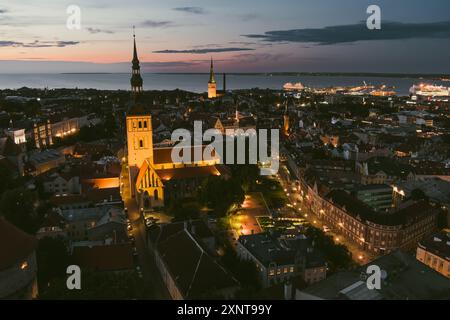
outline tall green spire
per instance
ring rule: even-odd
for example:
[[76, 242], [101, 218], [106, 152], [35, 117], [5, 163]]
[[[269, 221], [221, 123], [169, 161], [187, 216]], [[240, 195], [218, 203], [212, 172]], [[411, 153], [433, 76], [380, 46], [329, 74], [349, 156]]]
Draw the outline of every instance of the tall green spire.
[[216, 83], [214, 72], [213, 64], [213, 60], [211, 56], [210, 76], [209, 84], [210, 83]]

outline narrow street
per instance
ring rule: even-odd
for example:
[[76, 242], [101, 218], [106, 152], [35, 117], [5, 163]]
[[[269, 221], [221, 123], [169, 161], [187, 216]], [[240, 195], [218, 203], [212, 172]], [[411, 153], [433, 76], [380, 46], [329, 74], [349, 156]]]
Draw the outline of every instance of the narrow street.
[[151, 295], [149, 299], [167, 300], [171, 298], [161, 277], [153, 257], [147, 245], [147, 235], [145, 222], [143, 217], [139, 210], [135, 200], [131, 196], [128, 175], [128, 171], [124, 163], [121, 176], [121, 191], [125, 206], [127, 209], [130, 222], [132, 226], [132, 230], [128, 233], [133, 235], [135, 239], [135, 245], [138, 254], [137, 259], [137, 266], [139, 266], [142, 272], [144, 280], [150, 284], [151, 290]]

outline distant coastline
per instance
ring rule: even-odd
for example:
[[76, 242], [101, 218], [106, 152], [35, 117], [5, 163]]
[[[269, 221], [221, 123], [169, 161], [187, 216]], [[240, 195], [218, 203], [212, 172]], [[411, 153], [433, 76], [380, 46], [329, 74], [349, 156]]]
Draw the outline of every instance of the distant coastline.
[[[421, 78], [429, 80], [433, 80], [450, 79], [450, 74], [422, 74], [400, 73], [381, 73], [359, 72], [355, 73], [351, 72], [260, 72], [250, 73], [230, 72], [226, 75], [243, 76], [311, 76], [324, 77], [322, 76], [331, 77], [367, 77], [390, 78], [407, 78], [416, 79]], [[168, 75], [206, 75], [209, 73], [197, 72], [143, 72], [143, 74]], [[74, 75], [81, 74], [91, 75], [100, 74], [129, 74], [125, 72], [66, 72], [58, 74], [70, 74]], [[220, 75], [224, 73], [215, 73]]]
[[[414, 84], [427, 83], [436, 85], [449, 86], [449, 83], [444, 81], [444, 75], [430, 74], [408, 74], [358, 73], [278, 73], [227, 73], [227, 90], [233, 90], [259, 88], [281, 90], [286, 83], [302, 83], [305, 87], [316, 88], [359, 86], [365, 84], [376, 86], [386, 86], [393, 89], [400, 95], [408, 95], [410, 89]], [[89, 88], [103, 90], [129, 90], [129, 72], [119, 73], [79, 73], [59, 73], [0, 74], [0, 89], [15, 89], [24, 87], [56, 89], [61, 88]], [[144, 90], [173, 90], [178, 89], [191, 92], [202, 93], [207, 90], [208, 73], [141, 73], [146, 85]], [[217, 73], [216, 79], [220, 89], [223, 84], [222, 73]]]

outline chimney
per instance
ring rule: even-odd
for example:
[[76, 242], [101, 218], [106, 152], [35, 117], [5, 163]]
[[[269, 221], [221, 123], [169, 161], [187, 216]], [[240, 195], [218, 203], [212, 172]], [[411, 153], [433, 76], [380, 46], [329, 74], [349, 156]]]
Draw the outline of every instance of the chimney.
[[287, 300], [292, 300], [292, 296], [293, 290], [292, 283], [290, 281], [286, 281], [284, 285], [284, 299]]

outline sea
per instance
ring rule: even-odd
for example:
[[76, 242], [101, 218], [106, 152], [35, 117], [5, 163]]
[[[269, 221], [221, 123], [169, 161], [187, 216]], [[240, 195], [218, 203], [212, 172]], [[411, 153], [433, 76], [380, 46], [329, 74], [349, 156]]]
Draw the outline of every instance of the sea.
[[[391, 87], [400, 95], [408, 95], [412, 85], [423, 82], [438, 85], [450, 86], [449, 82], [434, 80], [424, 80], [420, 78], [401, 77], [349, 76], [302, 75], [262, 74], [227, 74], [226, 83], [228, 90], [257, 88], [282, 89], [283, 85], [288, 82], [294, 83], [301, 82], [304, 86], [312, 88], [322, 88], [336, 86], [356, 86], [365, 84], [378, 86], [383, 85]], [[128, 90], [130, 86], [130, 75], [126, 73], [88, 73], [52, 74], [0, 74], [0, 89], [15, 89], [23, 87], [36, 88], [91, 88], [103, 90]], [[209, 74], [198, 74], [148, 73], [143, 75], [144, 85], [144, 90], [170, 90], [179, 89], [199, 93], [206, 92]], [[222, 89], [222, 74], [216, 74], [218, 89]]]

